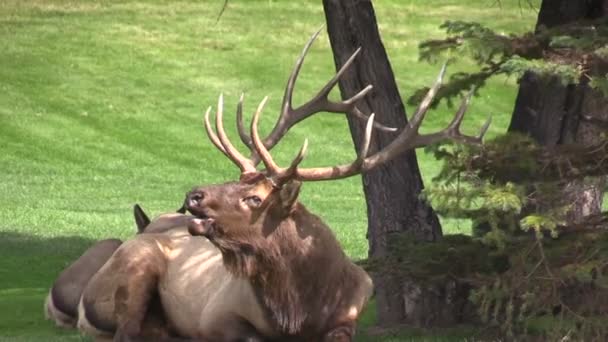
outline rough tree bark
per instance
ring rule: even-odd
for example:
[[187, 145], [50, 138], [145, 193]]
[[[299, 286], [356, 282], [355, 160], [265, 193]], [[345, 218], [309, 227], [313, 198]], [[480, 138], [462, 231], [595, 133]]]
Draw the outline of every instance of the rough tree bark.
[[[608, 120], [608, 101], [601, 93], [590, 88], [586, 77], [577, 84], [563, 85], [557, 77], [545, 80], [530, 71], [522, 77], [509, 130], [528, 134], [542, 145], [551, 146], [568, 143], [595, 144], [600, 140], [600, 133], [603, 129], [595, 123], [595, 119]], [[608, 14], [608, 0], [543, 0], [540, 8], [536, 31], [585, 19], [596, 19]], [[566, 202], [574, 204], [568, 218], [570, 222], [577, 222], [587, 215], [599, 214], [601, 208], [605, 179], [588, 181], [580, 180], [569, 183], [564, 189]], [[606, 65], [585, 65], [589, 74], [604, 75], [608, 70]]]
[[[370, 0], [323, 0], [329, 36], [337, 70], [358, 47], [363, 48], [350, 71], [341, 80], [339, 85], [343, 99], [351, 96], [368, 84], [373, 84], [374, 90], [360, 105], [364, 111], [377, 113], [377, 121], [389, 126], [401, 128], [407, 123], [404, 106], [397, 88], [392, 69], [379, 34], [374, 11]], [[398, 233], [410, 233], [419, 241], [435, 241], [441, 237], [441, 228], [437, 217], [432, 208], [419, 198], [423, 185], [414, 151], [412, 151], [400, 156], [388, 164], [363, 175], [363, 185], [367, 203], [369, 252], [370, 258], [386, 256], [391, 253], [389, 241]], [[422, 326], [436, 320], [452, 320], [450, 310], [445, 310], [445, 299], [457, 288], [451, 284], [442, 284], [440, 288], [424, 287], [415, 282], [396, 278], [388, 274], [374, 274], [378, 321], [383, 326], [399, 323], [409, 323]], [[395, 138], [396, 134], [376, 132], [372, 140], [371, 153], [386, 146]], [[364, 122], [348, 119], [354, 143], [358, 151], [364, 129]]]

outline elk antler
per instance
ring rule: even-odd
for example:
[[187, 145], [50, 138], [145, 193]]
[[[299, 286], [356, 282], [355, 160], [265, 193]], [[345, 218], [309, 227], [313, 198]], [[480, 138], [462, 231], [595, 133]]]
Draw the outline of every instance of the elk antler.
[[252, 172], [256, 172], [256, 165], [252, 160], [244, 157], [230, 142], [223, 128], [223, 94], [220, 94], [218, 101], [218, 107], [215, 120], [217, 135], [216, 135], [211, 127], [209, 116], [211, 111], [211, 107], [208, 108], [204, 117], [204, 125], [208, 136], [214, 145], [240, 168], [242, 173]]
[[303, 181], [314, 181], [344, 178], [360, 173], [368, 171], [394, 158], [398, 155], [410, 149], [420, 147], [447, 139], [472, 144], [481, 142], [491, 122], [491, 116], [482, 127], [478, 136], [470, 136], [460, 133], [460, 127], [471, 98], [473, 90], [466, 96], [450, 124], [441, 131], [429, 134], [419, 134], [418, 130], [432, 101], [440, 87], [447, 68], [444, 64], [435, 83], [428, 92], [412, 117], [408, 124], [390, 144], [380, 151], [367, 157], [372, 130], [374, 115], [370, 115], [361, 147], [357, 158], [352, 163], [343, 165], [327, 167], [303, 169], [296, 167], [302, 159], [306, 149], [307, 141], [289, 168], [281, 168], [274, 163], [270, 154], [259, 137], [257, 130], [258, 119], [266, 100], [262, 101], [252, 120], [251, 131], [254, 147], [264, 163], [270, 177], [279, 185], [290, 179], [297, 179]]
[[[373, 87], [369, 85], [359, 92], [350, 98], [339, 102], [329, 100], [328, 95], [351, 65], [362, 48], [357, 49], [349, 58], [335, 75], [321, 89], [314, 98], [297, 108], [293, 108], [292, 101], [294, 87], [305, 57], [313, 43], [321, 32], [321, 28], [311, 36], [311, 37], [304, 47], [291, 73], [286, 86], [282, 102], [280, 115], [271, 132], [263, 141], [264, 146], [269, 150], [273, 148], [289, 130], [293, 126], [299, 122], [319, 112], [326, 112], [353, 115], [360, 119], [367, 120], [368, 116], [362, 113], [354, 104], [371, 91]], [[242, 142], [252, 150], [251, 158], [255, 166], [260, 160], [257, 151], [253, 149], [251, 136], [246, 133], [243, 123], [243, 105], [244, 95], [242, 94], [237, 106], [237, 128]], [[374, 127], [382, 131], [393, 132], [398, 129], [392, 128], [373, 122]]]
[[295, 82], [307, 51], [320, 32], [318, 30], [307, 43], [290, 76], [286, 88], [280, 116], [269, 136], [263, 139], [259, 136], [257, 127], [260, 115], [267, 100], [267, 96], [262, 100], [255, 113], [252, 121], [249, 136], [245, 131], [242, 120], [243, 95], [241, 95], [237, 108], [237, 126], [241, 140], [251, 149], [251, 158], [245, 158], [230, 142], [225, 133], [223, 126], [223, 95], [219, 96], [215, 127], [217, 135], [212, 131], [209, 116], [211, 108], [205, 113], [205, 128], [210, 139], [214, 145], [240, 168], [242, 173], [255, 172], [260, 160], [265, 164], [267, 174], [279, 186], [290, 179], [296, 179], [304, 181], [314, 181], [344, 178], [370, 170], [394, 158], [407, 150], [423, 146], [446, 139], [467, 143], [480, 143], [490, 124], [491, 118], [483, 125], [479, 136], [468, 136], [460, 133], [460, 126], [472, 95], [473, 90], [466, 96], [450, 124], [443, 130], [429, 134], [419, 134], [418, 131], [429, 107], [441, 86], [447, 65], [443, 66], [435, 83], [428, 92], [409, 122], [390, 144], [371, 156], [367, 156], [373, 127], [386, 131], [393, 131], [393, 129], [374, 123], [374, 113], [368, 117], [365, 133], [357, 158], [352, 163], [336, 166], [304, 169], [297, 167], [306, 154], [307, 140], [288, 168], [279, 167], [273, 160], [269, 151], [286, 133], [295, 124], [321, 111], [350, 114], [360, 118], [366, 117], [354, 104], [373, 88], [369, 85], [351, 98], [340, 102], [333, 102], [328, 99], [328, 94], [351, 64], [360, 50], [355, 51], [335, 75], [319, 92], [314, 98], [296, 109], [292, 108], [292, 95]]

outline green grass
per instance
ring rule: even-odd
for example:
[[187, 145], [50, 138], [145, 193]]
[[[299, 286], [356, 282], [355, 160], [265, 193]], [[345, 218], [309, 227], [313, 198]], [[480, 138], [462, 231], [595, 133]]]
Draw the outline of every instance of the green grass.
[[[131, 211], [132, 204], [140, 203], [152, 214], [179, 208], [185, 192], [197, 184], [221, 182], [237, 178], [237, 169], [210, 145], [201, 128], [202, 109], [216, 103], [219, 92], [225, 93], [229, 131], [235, 139], [231, 113], [242, 90], [246, 93], [245, 112], [250, 113], [265, 94], [271, 96], [261, 126], [267, 132], [278, 110], [284, 84], [295, 59], [309, 36], [325, 22], [320, 1], [232, 1], [218, 24], [215, 19], [224, 1], [53, 1], [5, 0], [0, 2], [0, 304], [0, 340], [53, 340], [78, 339], [78, 334], [67, 334], [42, 319], [42, 305], [45, 294], [57, 273], [95, 240], [108, 237], [126, 238], [135, 232]], [[432, 82], [440, 66], [417, 62], [417, 42], [442, 35], [437, 26], [445, 20], [476, 20], [506, 32], [522, 32], [533, 27], [536, 13], [505, 1], [499, 8], [493, 0], [457, 1], [392, 1], [375, 2], [380, 29], [403, 97]], [[351, 257], [366, 257], [366, 210], [359, 177], [344, 180], [304, 185], [300, 200], [325, 219], [334, 230]], [[311, 141], [305, 166], [328, 165], [350, 160], [354, 155], [346, 122], [341, 116], [325, 115], [303, 122], [289, 134], [275, 152], [280, 162], [288, 161], [306, 136]], [[502, 133], [508, 123], [516, 90], [514, 79], [494, 79], [474, 100], [464, 124], [471, 129], [478, 127], [490, 113], [495, 118], [490, 134]], [[321, 37], [310, 52], [296, 88], [296, 104], [311, 96], [334, 72], [333, 59], [326, 34]], [[433, 130], [448, 122], [453, 109], [443, 107], [431, 112], [423, 129]], [[419, 160], [424, 178], [429, 180], [439, 165], [420, 151]], [[444, 222], [444, 232], [468, 232], [467, 223]], [[414, 332], [394, 338], [424, 340], [422, 333]]]

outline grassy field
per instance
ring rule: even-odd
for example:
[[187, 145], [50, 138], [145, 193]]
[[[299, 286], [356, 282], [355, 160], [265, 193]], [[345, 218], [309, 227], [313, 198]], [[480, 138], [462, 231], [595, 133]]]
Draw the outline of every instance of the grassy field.
[[[228, 126], [234, 138], [232, 111], [241, 91], [246, 93], [245, 111], [250, 113], [265, 94], [271, 97], [261, 126], [266, 133], [277, 113], [285, 81], [306, 39], [325, 22], [320, 1], [231, 1], [220, 22], [215, 21], [224, 1], [121, 1], [1, 0], [0, 13], [0, 340], [37, 341], [79, 339], [77, 334], [61, 331], [42, 319], [43, 298], [57, 273], [95, 240], [108, 237], [128, 238], [134, 232], [131, 206], [138, 202], [152, 214], [173, 210], [180, 206], [185, 192], [197, 184], [221, 182], [237, 178], [237, 169], [217, 152], [204, 136], [201, 121], [203, 108], [216, 103], [219, 92], [225, 93]], [[383, 0], [375, 2], [381, 32], [404, 99], [420, 86], [431, 84], [440, 66], [418, 63], [417, 43], [443, 34], [437, 27], [445, 20], [476, 20], [505, 32], [523, 32], [533, 27], [536, 12], [505, 0], [500, 7], [492, 0], [456, 1]], [[367, 256], [365, 205], [358, 176], [347, 180], [304, 185], [301, 201], [324, 218], [335, 231], [350, 256], [360, 258]], [[328, 165], [350, 160], [354, 155], [345, 119], [327, 114], [302, 123], [275, 149], [281, 163], [293, 155], [305, 137], [310, 138], [309, 155], [304, 165]], [[514, 79], [495, 79], [473, 100], [465, 125], [476, 129], [490, 113], [495, 119], [489, 135], [503, 132], [508, 122], [516, 90]], [[308, 56], [296, 88], [295, 104], [311, 96], [335, 71], [327, 37], [323, 34]], [[443, 107], [430, 113], [424, 128], [430, 130], [446, 124], [453, 110]], [[420, 151], [419, 160], [425, 179], [430, 179], [439, 165]], [[444, 222], [445, 232], [468, 232], [468, 225]], [[447, 332], [435, 335], [434, 340], [465, 338], [466, 333]], [[425, 341], [424, 332], [407, 332], [412, 339]], [[407, 340], [404, 336], [384, 340], [388, 341]], [[450, 69], [470, 68], [474, 65], [461, 65]]]

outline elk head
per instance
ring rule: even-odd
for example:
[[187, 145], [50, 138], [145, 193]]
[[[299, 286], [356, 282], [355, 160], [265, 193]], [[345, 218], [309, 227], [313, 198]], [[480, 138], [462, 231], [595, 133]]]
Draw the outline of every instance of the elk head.
[[243, 177], [239, 182], [235, 182], [212, 186], [206, 186], [193, 189], [187, 196], [186, 202], [189, 211], [200, 219], [193, 219], [189, 224], [189, 230], [192, 235], [202, 235], [208, 238], [223, 252], [225, 263], [235, 273], [244, 273], [249, 276], [253, 275], [256, 271], [252, 262], [249, 258], [270, 257], [279, 253], [270, 236], [290, 214], [295, 207], [301, 182], [295, 181], [288, 182], [279, 188], [265, 175], [261, 173], [251, 173]]

